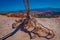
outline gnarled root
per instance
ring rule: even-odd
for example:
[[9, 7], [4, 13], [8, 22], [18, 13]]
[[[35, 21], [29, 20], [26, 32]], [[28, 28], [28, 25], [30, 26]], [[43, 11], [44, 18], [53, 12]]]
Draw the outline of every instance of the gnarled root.
[[47, 39], [50, 39], [54, 37], [55, 35], [53, 31], [47, 28], [42, 25], [39, 26], [34, 28], [31, 32], [35, 34], [39, 37], [43, 37]]

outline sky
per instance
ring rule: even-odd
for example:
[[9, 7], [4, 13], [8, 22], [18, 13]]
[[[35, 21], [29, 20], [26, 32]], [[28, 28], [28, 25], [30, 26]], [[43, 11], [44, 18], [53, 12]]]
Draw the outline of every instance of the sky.
[[[0, 12], [1, 12], [14, 11], [25, 10], [25, 8], [23, 0], [0, 0]], [[60, 0], [29, 0], [30, 5], [30, 9], [34, 9], [41, 8], [60, 8]]]

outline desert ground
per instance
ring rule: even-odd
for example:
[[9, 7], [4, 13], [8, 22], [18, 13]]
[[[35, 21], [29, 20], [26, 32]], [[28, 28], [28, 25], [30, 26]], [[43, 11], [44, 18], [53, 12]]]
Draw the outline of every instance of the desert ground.
[[[36, 18], [37, 22], [40, 23], [46, 27], [54, 31], [55, 35], [55, 37], [49, 40], [60, 40], [60, 18]], [[1, 38], [7, 34], [8, 34], [14, 30], [13, 28], [12, 30], [12, 23], [16, 22], [14, 21], [19, 19], [21, 18], [13, 18], [0, 15], [0, 38]], [[26, 33], [19, 30], [16, 34], [6, 39], [7, 40], [30, 40], [29, 35]], [[34, 39], [31, 40], [47, 40], [47, 39], [40, 37], [42, 38], [37, 37]]]

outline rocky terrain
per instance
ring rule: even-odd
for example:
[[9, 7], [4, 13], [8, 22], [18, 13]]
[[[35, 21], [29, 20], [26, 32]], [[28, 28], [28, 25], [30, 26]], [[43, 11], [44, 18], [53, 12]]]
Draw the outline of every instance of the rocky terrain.
[[[60, 40], [60, 18], [36, 18], [37, 22], [40, 23], [46, 27], [54, 31], [55, 35], [55, 37], [49, 40]], [[13, 28], [12, 30], [12, 23], [14, 23], [16, 19], [17, 20], [21, 18], [13, 18], [0, 15], [0, 38], [6, 35], [7, 34], [8, 34], [14, 30]], [[26, 33], [19, 30], [16, 34], [8, 38], [7, 40], [30, 40], [29, 35]], [[47, 40], [47, 39], [40, 37], [42, 38], [37, 37], [34, 39], [31, 40]]]

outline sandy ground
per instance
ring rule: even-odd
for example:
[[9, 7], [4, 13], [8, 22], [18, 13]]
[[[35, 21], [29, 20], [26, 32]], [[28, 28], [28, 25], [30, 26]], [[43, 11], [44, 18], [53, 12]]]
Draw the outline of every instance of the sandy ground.
[[[36, 18], [37, 20], [37, 22], [41, 23], [41, 24], [50, 29], [54, 31], [55, 35], [56, 36], [52, 39], [49, 40], [60, 40], [60, 18]], [[14, 30], [13, 28], [12, 30], [12, 23], [16, 22], [13, 20], [18, 20], [20, 18], [9, 18], [5, 16], [1, 16], [0, 14], [0, 38], [7, 34], [8, 34]], [[8, 38], [7, 40], [30, 40], [29, 35], [26, 33], [19, 30], [16, 34]], [[38, 37], [34, 39], [31, 40], [46, 40], [48, 39], [42, 38], [38, 38]]]

